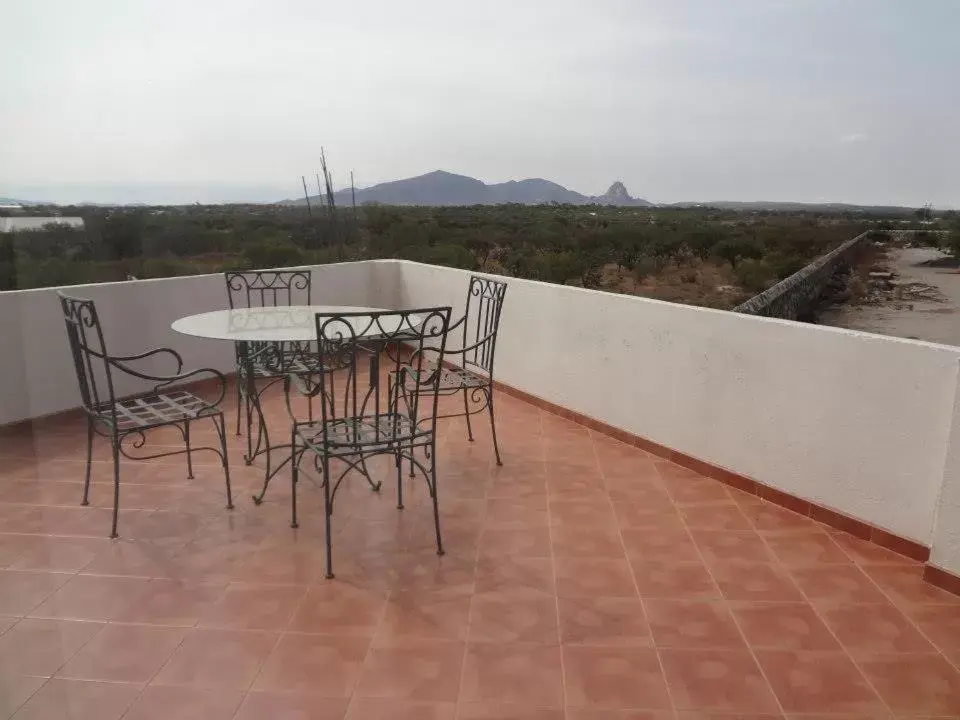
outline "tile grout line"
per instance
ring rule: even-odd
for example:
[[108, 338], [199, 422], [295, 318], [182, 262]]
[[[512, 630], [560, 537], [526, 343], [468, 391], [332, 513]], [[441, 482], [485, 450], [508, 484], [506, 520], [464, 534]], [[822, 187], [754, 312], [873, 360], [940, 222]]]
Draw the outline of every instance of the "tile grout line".
[[[936, 654], [944, 658], [949, 665], [960, 672], [960, 662], [953, 662], [943, 649], [925, 633], [918, 623], [896, 603], [890, 594], [868, 573], [851, 553], [833, 538], [831, 533], [826, 531], [822, 523], [809, 518], [850, 561], [853, 566], [876, 588], [891, 607], [934, 648]], [[851, 651], [840, 640], [817, 606], [810, 600], [794, 578], [789, 566], [783, 563], [767, 542], [766, 536], [757, 529], [752, 519], [748, 515], [748, 520], [771, 552], [817, 617], [836, 640], [868, 684], [887, 708], [887, 703], [863, 670]], [[888, 655], [931, 655], [935, 653], [878, 653]], [[902, 567], [898, 564], [877, 563], [876, 566], [889, 567]], [[920, 561], [913, 561], [922, 567], [925, 564]], [[853, 605], [868, 604], [873, 603], [845, 603]], [[868, 542], [851, 535], [857, 541]], [[835, 531], [846, 535], [850, 534], [840, 530]], [[889, 552], [895, 552], [887, 548], [883, 548]]]
[[[724, 594], [717, 581], [710, 566], [706, 561], [701, 549], [695, 540], [685, 517], [679, 511], [679, 507], [673, 497], [671, 497], [685, 532], [696, 551], [705, 570], [719, 593], [720, 601], [730, 616], [760, 675], [763, 679], [780, 712], [781, 717], [788, 717], [780, 699], [762, 666], [754, 649], [749, 643], [737, 618], [733, 612], [729, 601]], [[725, 486], [721, 483], [727, 495], [730, 495]], [[708, 478], [707, 481], [720, 482]], [[729, 500], [733, 500], [732, 495]]]
[[[946, 660], [946, 662], [960, 672], [960, 659], [953, 661], [946, 653], [945, 649], [941, 647], [936, 641], [931, 638], [913, 618], [910, 614], [906, 612], [896, 603], [891, 595], [868, 573], [862, 568], [859, 569], [887, 600], [900, 614], [923, 638], [927, 640], [936, 651], [936, 653]], [[918, 605], [923, 605], [942, 606], [939, 603], [915, 603]], [[957, 605], [957, 612], [960, 613], [960, 605]], [[953, 605], [943, 604], [947, 607], [951, 607]], [[921, 654], [928, 655], [933, 653], [923, 653]], [[938, 588], [942, 592], [947, 592], [942, 590]], [[889, 567], [897, 567], [892, 565]]]
[[[188, 636], [199, 629], [200, 618], [199, 614], [196, 620], [192, 625], [186, 627], [183, 637], [178, 645], [146, 683], [140, 692], [121, 717], [120, 720], [127, 715], [134, 704], [144, 693], [150, 685], [169, 663], [180, 648], [185, 643]], [[213, 525], [213, 519], [209, 518], [206, 522], [201, 524], [190, 536], [186, 543], [178, 548], [175, 554], [178, 554], [199, 536], [202, 528], [208, 524]], [[181, 585], [184, 585], [190, 582], [195, 582], [195, 579], [173, 578], [162, 578], [150, 577], [148, 580], [148, 588], [150, 582], [157, 579], [166, 580], [171, 580]], [[250, 688], [242, 691], [241, 699], [234, 714], [238, 713]], [[224, 585], [220, 596], [224, 595], [230, 583], [228, 580]], [[263, 663], [258, 669], [254, 679], [258, 676]], [[157, 626], [149, 623], [142, 623], [146, 625]], [[278, 634], [277, 644], [281, 636]], [[264, 663], [269, 655], [265, 656]], [[250, 687], [254, 684], [252, 681]]]
[[[271, 651], [265, 655], [252, 680], [249, 687], [244, 692], [235, 714], [239, 714], [240, 709], [262, 672], [264, 666], [276, 650], [285, 635], [288, 634], [289, 625], [302, 606], [309, 594], [311, 585], [309, 583], [305, 588], [303, 595], [295, 605], [291, 611], [283, 628], [278, 633], [277, 641]], [[229, 581], [224, 589], [223, 594], [220, 599], [225, 595], [231, 584], [246, 584]], [[203, 628], [199, 625], [200, 619], [199, 617], [194, 629], [206, 629], [217, 630], [217, 628]], [[255, 630], [255, 632], [268, 632], [270, 631]], [[256, 583], [245, 583], [248, 584], [258, 584]]]
[[[132, 708], [143, 695], [154, 679], [159, 675], [183, 644], [190, 632], [195, 626], [186, 628], [180, 641], [177, 645], [164, 661], [151, 676], [144, 685], [121, 715], [119, 720], [123, 720], [129, 713]], [[108, 621], [108, 625], [111, 623]]]
[[[879, 590], [880, 596], [884, 598], [896, 612], [898, 616], [904, 619], [908, 625], [917, 631], [921, 637], [930, 640], [926, 633], [922, 630], [917, 621], [913, 620], [914, 616], [910, 613], [916, 608], [923, 607], [926, 603], [912, 603], [904, 604], [899, 602], [894, 602], [891, 598], [895, 595], [899, 597], [900, 593], [896, 588], [900, 586], [896, 584], [891, 586], [891, 590], [887, 591], [880, 585], [880, 581], [874, 579], [873, 575], [867, 572], [867, 568], [871, 568], [874, 566], [869, 563], [861, 566], [856, 559], [852, 557], [849, 551], [841, 547], [841, 552], [845, 555], [851, 557], [852, 562], [852, 566], [857, 568], [862, 574], [869, 578], [871, 586], [875, 585]], [[793, 514], [797, 514], [799, 517], [803, 517], [816, 525], [833, 539], [833, 529], [828, 526], [823, 527], [821, 523], [812, 518], [792, 512], [789, 508], [785, 508], [776, 503], [765, 500], [757, 495], [756, 499], [775, 508], [789, 511]], [[587, 428], [589, 435], [594, 442], [593, 449], [595, 457], [599, 452], [601, 447], [597, 447], [596, 440], [597, 437], [602, 437], [606, 440], [609, 439], [624, 447], [643, 452], [642, 448], [637, 448], [633, 446], [616, 439], [594, 431]], [[766, 534], [757, 530], [756, 524], [751, 516], [745, 511], [743, 506], [740, 507], [741, 512], [747, 516], [748, 520], [754, 528], [754, 530], [763, 542], [764, 546], [768, 548], [772, 547], [772, 534]], [[803, 597], [806, 603], [812, 610], [817, 618], [827, 629], [832, 634], [834, 634], [831, 626], [824, 621], [817, 606], [814, 606], [809, 600], [804, 592], [800, 590], [800, 596]], [[796, 585], [797, 581], [792, 574], [791, 567], [782, 561], [777, 553], [773, 553], [774, 559], [778, 567], [786, 573], [790, 578], [792, 583]], [[854, 663], [858, 670], [864, 677], [867, 684], [876, 692], [876, 688], [874, 688], [870, 680], [866, 678], [859, 665], [845, 645], [840, 642], [840, 646], [846, 653]], [[935, 653], [945, 657], [948, 650], [940, 648], [938, 644], [931, 641], [931, 646], [935, 649], [928, 653], [912, 653], [914, 654], [933, 655]], [[685, 517], [681, 515], [681, 519], [684, 523], [683, 527], [687, 528], [687, 536], [691, 535], [691, 527], [697, 526], [696, 520], [691, 521], [687, 521]], [[43, 538], [57, 537], [68, 538], [70, 536], [61, 536], [48, 534], [26, 533], [14, 533]], [[556, 560], [552, 545], [552, 532], [548, 535], [551, 541], [551, 558], [554, 571], [554, 575], [556, 575]], [[711, 581], [716, 583], [712, 572], [703, 560], [703, 555], [698, 546], [698, 552], [704, 567], [711, 576]], [[61, 574], [72, 575], [83, 575], [85, 567], [75, 571], [70, 571]], [[725, 602], [729, 606], [735, 605], [734, 601], [728, 601], [720, 594], [721, 601]], [[951, 661], [947, 655], [946, 661], [952, 668], [958, 664]], [[735, 621], [742, 635], [742, 628], [739, 628], [739, 623], [736, 614], [732, 613]], [[129, 624], [127, 623], [114, 623], [111, 619], [104, 624]], [[204, 514], [204, 521], [208, 523], [213, 522]], [[41, 505], [40, 507], [61, 507], [56, 505]], [[45, 679], [40, 687], [44, 687], [50, 679]], [[42, 572], [53, 572], [58, 573], [61, 571], [49, 570], [45, 570]], [[607, 494], [608, 498], [608, 502], [613, 502], [608, 491]], [[82, 652], [86, 644], [76, 651], [78, 653]], [[469, 622], [471, 613], [468, 610], [468, 630], [469, 628]], [[734, 489], [727, 487], [727, 489], [730, 493], [734, 493]], [[131, 624], [141, 624], [152, 625], [152, 623], [128, 623]], [[637, 586], [637, 580], [634, 575], [634, 585]], [[896, 653], [900, 655], [912, 655], [908, 653]], [[559, 631], [559, 608], [558, 610], [558, 633]], [[59, 591], [59, 588], [50, 594], [52, 595]], [[18, 623], [25, 618], [20, 617], [17, 621]], [[623, 537], [621, 531], [621, 545], [623, 542]], [[643, 607], [643, 599], [641, 596], [641, 607]], [[475, 578], [477, 572], [476, 567], [474, 568]], [[547, 412], [543, 411], [537, 413], [539, 418], [542, 412]], [[723, 482], [712, 478], [707, 478], [719, 482]], [[878, 563], [878, 567], [884, 565], [883, 563]], [[149, 576], [145, 576], [149, 579], [156, 579]], [[179, 557], [183, 558], [185, 556], [181, 553]], [[123, 575], [113, 577], [129, 577]], [[557, 603], [559, 607], [559, 597], [557, 597]], [[603, 469], [601, 465], [600, 470], [602, 475]], [[286, 631], [282, 631], [281, 635], [286, 634]], [[80, 535], [79, 537], [94, 537]], [[32, 572], [41, 572], [41, 570], [35, 570]], [[935, 602], [930, 605], [939, 605]], [[258, 669], [257, 677], [261, 671]], [[673, 502], [674, 508], [678, 507]], [[834, 541], [835, 544], [840, 545], [835, 540]], [[40, 604], [46, 601], [44, 598]], [[881, 602], [878, 597], [877, 603]], [[882, 695], [879, 700], [883, 701]], [[489, 497], [489, 490], [486, 496]], [[828, 528], [832, 532], [827, 532]], [[92, 559], [88, 565], [94, 561]], [[561, 653], [561, 663], [562, 661], [562, 651]], [[129, 709], [124, 712], [129, 713]], [[161, 510], [157, 507], [156, 511]], [[163, 579], [172, 579], [170, 578], [160, 578]], [[550, 516], [548, 512], [548, 521]], [[471, 609], [472, 607], [472, 598], [471, 600]], [[903, 608], [909, 608], [909, 611], [905, 609]], [[458, 708], [459, 706], [459, 697], [458, 699]], [[192, 627], [196, 628], [197, 624]], [[93, 638], [87, 642], [91, 642]], [[662, 670], [662, 662], [661, 664], [661, 672]], [[893, 579], [898, 581], [898, 578]], [[301, 603], [304, 601], [301, 598]], [[776, 698], [776, 693], [773, 694]], [[148, 681], [147, 686], [150, 685]], [[188, 546], [190, 541], [187, 542]], [[180, 548], [181, 551], [184, 549]], [[891, 550], [890, 552], [895, 552]], [[797, 567], [802, 567], [798, 565]], [[542, 449], [542, 440], [541, 447]], [[549, 511], [549, 502], [548, 509]], [[476, 578], [475, 583], [476, 586]], [[668, 691], [669, 694], [669, 686]]]
[[[457, 687], [457, 695], [454, 705], [454, 720], [458, 720], [460, 716], [467, 658], [470, 645], [470, 633], [473, 616], [473, 609], [476, 593], [480, 554], [483, 536], [487, 526], [486, 517], [490, 488], [492, 484], [494, 470], [492, 466], [488, 464], [485, 493], [484, 494], [484, 510], [483, 523], [474, 556], [473, 571], [473, 585], [468, 606], [463, 643], [463, 655], [461, 662], [459, 681]], [[492, 462], [488, 458], [488, 463]]]
[[[943, 648], [925, 633], [920, 625], [894, 601], [893, 597], [868, 573], [861, 567], [857, 565], [858, 570], [872, 583], [889, 603], [911, 627], [919, 633], [921, 637], [929, 642], [937, 653], [882, 653], [886, 655], [922, 655], [927, 656], [935, 654], [945, 660], [949, 666], [960, 673], [960, 659], [956, 662], [952, 661]], [[854, 662], [860, 671], [860, 666], [854, 658]], [[931, 602], [930, 605], [940, 605]], [[960, 612], [960, 605], [956, 611]], [[915, 603], [921, 605], [926, 603]], [[898, 567], [892, 565], [889, 567]]]
[[562, 695], [560, 712], [566, 718], [569, 703], [566, 679], [566, 666], [561, 624], [559, 579], [557, 571], [556, 553], [554, 547], [554, 537], [551, 506], [550, 480], [547, 464], [547, 456], [543, 431], [543, 410], [541, 409], [538, 414], [540, 429], [540, 449], [544, 471], [544, 477], [547, 523], [547, 531], [550, 553], [550, 561], [554, 584], [554, 600], [557, 625], [557, 634], [560, 669], [560, 675]]
[[[801, 588], [788, 567], [771, 547], [762, 533], [758, 531], [752, 520], [748, 517], [748, 521], [754, 526], [754, 530], [764, 546], [774, 559], [777, 566], [796, 589], [806, 604], [810, 608], [821, 624], [827, 630], [837, 643], [846, 657], [853, 665], [865, 683], [869, 687], [892, 718], [894, 714], [884, 698], [863, 670], [851, 652], [836, 634], [819, 609]], [[855, 563], [849, 553], [831, 538], [832, 541], [860, 572], [864, 572]], [[735, 622], [739, 623], [735, 616]]]
[[357, 678], [349, 695], [346, 699], [344, 711], [344, 718], [349, 717], [351, 710], [357, 697], [357, 691], [364, 674], [367, 663], [374, 649], [374, 645], [381, 625], [384, 623], [389, 607], [391, 599], [396, 588], [392, 587], [386, 594], [380, 614], [369, 641], [368, 647], [360, 664]]
[[670, 708], [674, 718], [678, 717], [678, 712], [673, 694], [665, 670], [659, 648], [654, 640], [652, 628], [644, 599], [623, 537], [623, 528], [617, 518], [616, 510], [611, 497], [606, 481], [606, 475], [598, 453], [595, 431], [588, 429], [594, 455], [595, 461], [599, 470], [601, 482], [604, 488], [604, 494], [612, 512], [618, 536], [640, 605], [649, 635], [651, 648], [657, 660]]
[[[185, 641], [190, 629], [195, 628], [197, 623], [193, 623], [195, 624], [184, 631], [183, 636], [180, 641], [164, 661], [151, 676], [132, 700], [120, 716], [119, 720], [127, 716], [130, 710], [143, 694], [152, 681], [162, 670]], [[92, 638], [84, 646], [101, 634], [112, 624], [115, 625], [124, 623], [116, 623], [109, 617], [105, 622], [103, 628]], [[146, 623], [139, 624], [137, 625], [152, 627], [173, 627], [169, 626], [157, 625]], [[144, 590], [145, 593], [149, 585], [156, 578], [152, 577], [148, 577]], [[131, 605], [135, 602], [137, 598], [133, 598], [129, 604]], [[195, 537], [199, 531], [199, 528], [191, 538]], [[66, 666], [66, 662], [58, 671]], [[92, 564], [93, 560], [86, 564], [88, 565]], [[78, 570], [77, 575], [82, 571]], [[81, 650], [78, 650], [78, 655]], [[127, 607], [125, 605], [123, 609]]]

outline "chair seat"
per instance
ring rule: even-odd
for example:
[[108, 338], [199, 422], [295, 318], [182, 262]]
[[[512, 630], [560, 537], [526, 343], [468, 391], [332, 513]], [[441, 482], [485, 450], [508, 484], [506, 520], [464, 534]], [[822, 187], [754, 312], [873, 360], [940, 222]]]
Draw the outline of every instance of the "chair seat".
[[[185, 391], [174, 390], [163, 394], [148, 394], [116, 401], [113, 405], [116, 413], [117, 428], [120, 432], [172, 424], [217, 415], [220, 411], [205, 400]], [[104, 422], [112, 423], [112, 414], [109, 406], [99, 411], [99, 416]]]
[[300, 359], [284, 360], [284, 365], [282, 369], [267, 362], [256, 361], [252, 363], [253, 374], [255, 378], [274, 378], [283, 377], [290, 374], [309, 374], [317, 371], [315, 361], [312, 366]]
[[[326, 422], [327, 438], [327, 447], [362, 447], [368, 449], [382, 448], [395, 444], [405, 444], [430, 437], [430, 431], [417, 427], [406, 415], [398, 413], [382, 413], [382, 414], [333, 419]], [[320, 447], [324, 446], [324, 423], [321, 421], [296, 423], [297, 433], [310, 445]]]
[[[489, 378], [483, 375], [464, 368], [456, 368], [444, 367], [440, 369], [439, 388], [440, 393], [477, 387], [484, 387], [490, 384]], [[406, 373], [405, 378], [405, 386], [408, 391], [417, 391], [417, 383], [414, 377], [415, 373]], [[436, 362], [424, 362], [421, 374], [431, 374], [436, 368]]]

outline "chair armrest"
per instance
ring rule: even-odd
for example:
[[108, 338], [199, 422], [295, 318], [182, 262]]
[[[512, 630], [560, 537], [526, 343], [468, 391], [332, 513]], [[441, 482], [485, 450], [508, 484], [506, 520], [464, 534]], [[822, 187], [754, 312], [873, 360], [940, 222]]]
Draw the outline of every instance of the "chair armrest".
[[156, 382], [153, 391], [157, 393], [168, 387], [173, 383], [189, 379], [198, 375], [205, 374], [211, 375], [217, 380], [220, 387], [220, 392], [216, 401], [208, 404], [212, 407], [220, 404], [225, 397], [227, 384], [226, 377], [220, 372], [211, 368], [199, 368], [184, 373], [180, 372], [172, 375], [157, 375], [143, 372], [125, 365], [120, 358], [111, 357], [107, 360], [113, 367], [130, 376], [145, 380]]
[[288, 413], [294, 425], [301, 423], [291, 405], [291, 397], [295, 392], [304, 397], [313, 398], [319, 395], [323, 403], [327, 403], [328, 397], [325, 391], [323, 375], [317, 375], [315, 381], [313, 375], [301, 373], [287, 373], [284, 377], [284, 386], [283, 384], [285, 402]]
[[[397, 378], [398, 386], [405, 386], [405, 377], [410, 377], [416, 386], [429, 385], [443, 369], [442, 357], [439, 356], [439, 349], [431, 347], [423, 347], [415, 351], [408, 364], [401, 365], [397, 373]], [[425, 365], [419, 370], [415, 368], [413, 360], [419, 354], [424, 351], [432, 351], [438, 353], [438, 359], [435, 363], [431, 360], [427, 361]]]
[[110, 356], [110, 360], [125, 363], [147, 359], [162, 354], [166, 354], [173, 358], [176, 363], [176, 369], [173, 374], [178, 374], [182, 372], [183, 368], [183, 360], [181, 355], [176, 351], [170, 348], [157, 348], [139, 354], [124, 356]]
[[446, 347], [444, 350], [444, 354], [451, 354], [455, 355], [460, 354], [464, 354], [471, 350], [476, 349], [496, 336], [496, 331], [494, 331], [481, 338], [472, 344], [459, 348], [452, 348]]

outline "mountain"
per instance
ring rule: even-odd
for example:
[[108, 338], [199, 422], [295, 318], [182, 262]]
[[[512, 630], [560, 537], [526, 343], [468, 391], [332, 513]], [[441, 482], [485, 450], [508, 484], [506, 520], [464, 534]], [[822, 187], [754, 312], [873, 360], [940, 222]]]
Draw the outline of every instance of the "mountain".
[[510, 181], [486, 186], [488, 199], [479, 204], [504, 204], [509, 203], [532, 204], [556, 203], [567, 204], [584, 204], [591, 200], [577, 192], [569, 190], [554, 182], [539, 178], [516, 181]]
[[[620, 180], [611, 185], [607, 191], [597, 199], [601, 204], [610, 205], [633, 205], [638, 204], [636, 200], [630, 196], [625, 186]], [[645, 200], [640, 203], [648, 205]]]
[[[646, 200], [631, 197], [622, 183], [617, 182], [603, 195], [595, 197], [581, 194], [548, 180], [537, 178], [489, 184], [473, 178], [444, 171], [435, 171], [421, 176], [378, 184], [371, 187], [356, 190], [356, 204], [376, 203], [394, 205], [449, 206], [460, 205], [484, 205], [513, 203], [526, 204], [560, 203], [581, 205], [598, 203], [603, 204], [651, 206]], [[350, 189], [335, 192], [335, 203], [340, 206], [350, 205], [352, 201]], [[287, 203], [304, 204], [305, 200], [287, 201]], [[319, 201], [318, 197], [311, 197], [311, 202]]]

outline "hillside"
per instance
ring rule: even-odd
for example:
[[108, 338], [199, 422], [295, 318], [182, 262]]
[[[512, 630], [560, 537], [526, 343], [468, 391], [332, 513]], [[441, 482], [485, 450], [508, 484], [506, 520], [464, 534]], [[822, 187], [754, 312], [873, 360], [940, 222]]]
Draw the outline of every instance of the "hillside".
[[[652, 206], [646, 200], [631, 197], [622, 183], [615, 183], [601, 196], [587, 196], [545, 179], [537, 178], [491, 184], [466, 176], [443, 171], [435, 171], [421, 176], [383, 183], [356, 190], [356, 204], [414, 205], [419, 206], [461, 206], [507, 204], [512, 203], [531, 205], [550, 203], [581, 205], [598, 203], [615, 205]], [[335, 203], [342, 206], [352, 204], [350, 189], [335, 192]], [[285, 201], [294, 204], [304, 204], [305, 200]], [[319, 198], [311, 196], [311, 202], [320, 202]]]
[[663, 206], [682, 208], [711, 207], [725, 210], [742, 211], [795, 212], [824, 212], [828, 213], [859, 212], [883, 215], [899, 215], [912, 209], [901, 206], [861, 205], [833, 202], [812, 203], [783, 201], [711, 201], [709, 202], [683, 202], [673, 203]]

